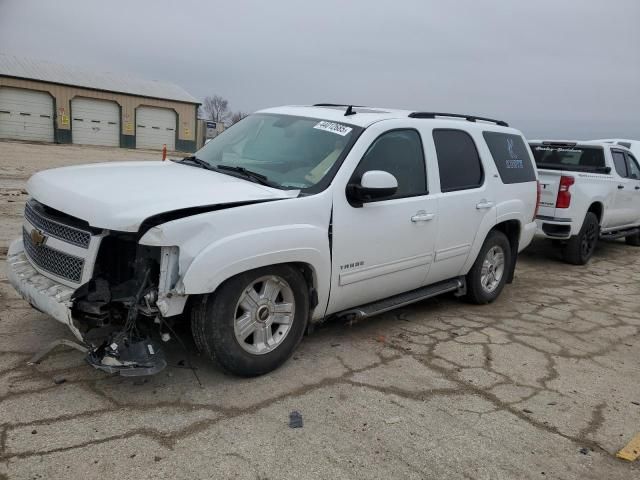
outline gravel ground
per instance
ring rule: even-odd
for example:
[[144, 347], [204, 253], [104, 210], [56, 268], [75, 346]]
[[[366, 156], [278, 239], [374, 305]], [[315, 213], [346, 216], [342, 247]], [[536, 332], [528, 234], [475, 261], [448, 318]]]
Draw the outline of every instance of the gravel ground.
[[[61, 348], [36, 367], [26, 366], [26, 359], [53, 339], [72, 338], [63, 326], [30, 308], [10, 287], [3, 272], [0, 280], [0, 479], [108, 478], [177, 479], [245, 478], [250, 479], [311, 478], [622, 479], [640, 478], [640, 466], [615, 459], [615, 455], [640, 429], [640, 250], [618, 242], [602, 242], [588, 267], [565, 266], [546, 242], [536, 241], [520, 258], [515, 281], [492, 306], [470, 306], [450, 297], [433, 299], [353, 325], [330, 322], [304, 340], [294, 358], [276, 372], [253, 380], [230, 377], [198, 357], [194, 359], [202, 387], [191, 371], [179, 366], [188, 356], [178, 345], [169, 346], [170, 367], [158, 375], [141, 380], [110, 376], [87, 367], [79, 352]], [[157, 158], [158, 152], [1, 142], [0, 147], [0, 257], [4, 257], [8, 240], [18, 234], [25, 196], [23, 190], [28, 175], [42, 168], [92, 161]], [[287, 416], [295, 409], [303, 415], [304, 428], [289, 429]]]

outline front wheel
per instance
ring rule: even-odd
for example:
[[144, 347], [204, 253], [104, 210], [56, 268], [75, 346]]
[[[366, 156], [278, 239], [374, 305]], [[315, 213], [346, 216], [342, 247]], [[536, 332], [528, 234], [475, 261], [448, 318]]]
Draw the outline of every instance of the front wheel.
[[467, 292], [466, 297], [470, 302], [478, 304], [486, 304], [494, 301], [499, 295], [504, 287], [511, 262], [511, 246], [505, 234], [499, 231], [494, 230], [489, 233], [479, 253], [473, 266], [467, 275], [466, 279], [467, 285]]
[[593, 255], [600, 233], [599, 221], [596, 215], [592, 212], [588, 212], [586, 216], [580, 231], [577, 235], [571, 237], [564, 248], [563, 253], [564, 260], [569, 263], [576, 265], [585, 265]]
[[246, 272], [233, 277], [222, 284], [215, 293], [203, 296], [192, 310], [192, 333], [199, 350], [218, 362], [228, 371], [239, 376], [257, 376], [276, 369], [290, 357], [302, 338], [306, 327], [309, 313], [308, 287], [301, 271], [287, 265], [275, 265]]

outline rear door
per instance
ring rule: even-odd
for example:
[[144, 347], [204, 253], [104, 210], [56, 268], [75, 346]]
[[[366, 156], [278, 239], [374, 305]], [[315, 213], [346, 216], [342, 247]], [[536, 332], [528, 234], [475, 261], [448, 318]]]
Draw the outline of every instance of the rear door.
[[495, 189], [488, 187], [495, 178], [486, 178], [482, 162], [474, 139], [467, 131], [456, 129], [433, 129], [431, 140], [437, 159], [441, 192], [438, 196], [438, 229], [435, 247], [435, 258], [428, 275], [427, 284], [433, 283], [460, 275], [463, 267], [468, 257], [480, 225], [487, 216], [492, 216], [494, 224], [497, 216], [495, 205]]

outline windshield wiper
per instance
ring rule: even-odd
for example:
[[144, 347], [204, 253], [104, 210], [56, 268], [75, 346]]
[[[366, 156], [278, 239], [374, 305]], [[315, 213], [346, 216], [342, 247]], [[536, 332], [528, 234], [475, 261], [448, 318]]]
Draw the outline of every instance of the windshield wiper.
[[200, 167], [211, 170], [215, 170], [215, 168], [207, 162], [195, 156], [189, 156], [179, 160], [173, 160], [174, 162], [179, 163], [183, 163], [190, 162], [195, 164], [199, 166]]
[[246, 178], [255, 182], [268, 186], [275, 188], [280, 188], [282, 187], [278, 184], [269, 180], [267, 176], [252, 171], [240, 166], [233, 166], [220, 164], [216, 166], [218, 170], [222, 170], [234, 172], [242, 174]]

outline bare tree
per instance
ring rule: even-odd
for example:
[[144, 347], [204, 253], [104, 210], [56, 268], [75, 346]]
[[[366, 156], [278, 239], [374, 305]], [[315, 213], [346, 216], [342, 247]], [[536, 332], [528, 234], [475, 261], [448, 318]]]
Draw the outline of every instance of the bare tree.
[[205, 97], [202, 108], [207, 118], [215, 122], [223, 122], [229, 118], [231, 114], [228, 107], [228, 101], [219, 95], [215, 95], [212, 97]]
[[240, 111], [238, 111], [232, 113], [229, 120], [230, 124], [232, 125], [238, 122], [244, 118], [248, 116], [248, 114], [244, 112]]

